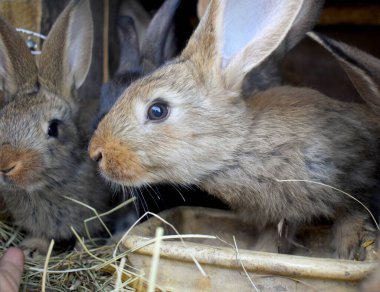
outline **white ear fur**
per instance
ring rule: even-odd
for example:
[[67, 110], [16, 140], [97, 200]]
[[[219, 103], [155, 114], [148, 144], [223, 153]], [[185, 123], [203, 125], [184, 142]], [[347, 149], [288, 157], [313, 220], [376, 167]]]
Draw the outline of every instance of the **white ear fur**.
[[[224, 1], [220, 1], [219, 5], [212, 6], [217, 7], [215, 29], [216, 27], [216, 46], [220, 60], [220, 66], [222, 75], [228, 87], [233, 88], [240, 85], [245, 75], [252, 69], [258, 65], [276, 50], [287, 35], [293, 24], [305, 0], [241, 0], [239, 1], [228, 0]], [[207, 15], [213, 15], [210, 11]]]
[[71, 77], [74, 82], [74, 86], [78, 89], [82, 85], [86, 78], [91, 64], [92, 56], [93, 32], [93, 23], [89, 1], [81, 1], [73, 12], [73, 14], [70, 18], [69, 25], [67, 31], [66, 54], [66, 68], [67, 72]]

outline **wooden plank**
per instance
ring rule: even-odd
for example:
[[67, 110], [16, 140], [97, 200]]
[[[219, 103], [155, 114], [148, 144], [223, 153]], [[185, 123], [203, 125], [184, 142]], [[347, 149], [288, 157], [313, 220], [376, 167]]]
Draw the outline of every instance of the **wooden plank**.
[[[42, 9], [41, 4], [41, 0], [2, 0], [0, 3], [0, 11], [1, 15], [7, 19], [13, 26], [36, 32], [40, 32], [41, 20]], [[38, 44], [40, 44], [40, 38], [32, 38]], [[24, 34], [21, 34], [26, 40], [28, 36]]]
[[380, 25], [380, 4], [346, 4], [344, 5], [327, 5], [323, 10], [320, 20], [319, 24], [324, 25], [340, 25], [344, 24], [357, 25]]

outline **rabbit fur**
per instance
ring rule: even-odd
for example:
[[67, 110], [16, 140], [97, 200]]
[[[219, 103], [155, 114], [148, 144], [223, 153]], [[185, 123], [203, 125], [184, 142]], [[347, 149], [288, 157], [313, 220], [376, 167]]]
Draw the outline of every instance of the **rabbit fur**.
[[[332, 39], [320, 34], [313, 32], [308, 33], [310, 38], [314, 40], [327, 50], [337, 60], [348, 76], [360, 95], [374, 110], [378, 114], [380, 114], [380, 60], [372, 56], [367, 53], [349, 45]], [[376, 268], [370, 276], [366, 280], [361, 283], [360, 291], [380, 291], [380, 270]], [[379, 208], [380, 208], [378, 196], [374, 196], [372, 203], [372, 208], [375, 212], [376, 219], [379, 220]]]
[[[97, 178], [96, 166], [85, 155], [85, 143], [82, 139], [80, 126], [77, 121], [79, 115], [76, 91], [83, 83], [87, 75], [91, 61], [93, 37], [92, 19], [88, 0], [72, 0], [58, 18], [44, 43], [42, 51], [36, 63], [21, 37], [4, 19], [0, 18], [0, 65], [1, 87], [5, 101], [0, 111], [0, 185], [1, 195], [17, 226], [26, 232], [26, 238], [21, 244], [25, 251], [45, 253], [50, 240], [61, 241], [69, 241], [74, 238], [70, 225], [82, 236], [86, 236], [84, 223], [85, 219], [94, 216], [94, 212], [90, 209], [71, 201], [63, 196], [77, 200], [95, 209], [100, 213], [110, 209], [111, 197], [106, 189]], [[89, 232], [93, 237], [105, 231], [99, 221], [95, 220], [88, 223]]]
[[[365, 205], [379, 183], [378, 169], [380, 119], [370, 106], [333, 100], [312, 89], [285, 86], [270, 88], [245, 98], [240, 91], [247, 73], [264, 63], [283, 48], [282, 43], [290, 41], [287, 37], [297, 23], [297, 19], [305, 13], [306, 1], [231, 1], [222, 1], [212, 1], [184, 51], [178, 58], [130, 85], [123, 93], [111, 110], [100, 123], [90, 142], [89, 154], [98, 164], [102, 175], [109, 180], [127, 186], [138, 186], [155, 183], [194, 184], [223, 200], [260, 231], [267, 227], [275, 227], [284, 219], [296, 230], [298, 225], [324, 218], [334, 219], [334, 250], [339, 258], [352, 258], [362, 254], [361, 241], [374, 235], [367, 211], [356, 201], [336, 190], [311, 182], [323, 183], [348, 192]], [[166, 115], [157, 121], [150, 117], [151, 106], [160, 107]], [[296, 178], [303, 181], [282, 181]]]

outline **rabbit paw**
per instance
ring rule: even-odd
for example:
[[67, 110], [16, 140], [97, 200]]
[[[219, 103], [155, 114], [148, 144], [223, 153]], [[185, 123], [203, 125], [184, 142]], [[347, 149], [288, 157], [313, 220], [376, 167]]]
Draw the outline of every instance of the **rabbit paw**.
[[363, 218], [362, 214], [358, 215], [354, 214], [349, 215], [351, 216], [346, 216], [339, 219], [334, 223], [335, 239], [335, 256], [342, 259], [359, 260], [364, 260], [367, 254], [366, 247], [367, 243], [375, 241], [376, 235], [375, 229], [372, 224], [367, 218]]
[[25, 257], [30, 258], [35, 258], [39, 256], [40, 255], [44, 255], [47, 253], [49, 246], [49, 241], [45, 239], [41, 238], [36, 238], [32, 237], [30, 238], [26, 238], [21, 242], [20, 247], [23, 250]]

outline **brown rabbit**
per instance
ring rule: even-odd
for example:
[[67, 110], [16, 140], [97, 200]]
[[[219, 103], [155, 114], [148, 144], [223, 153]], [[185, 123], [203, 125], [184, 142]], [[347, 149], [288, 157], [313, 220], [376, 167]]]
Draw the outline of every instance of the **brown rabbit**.
[[[96, 177], [96, 169], [85, 153], [85, 143], [82, 139], [80, 129], [77, 124], [78, 114], [78, 98], [75, 92], [85, 80], [90, 66], [93, 37], [92, 19], [88, 0], [70, 1], [55, 23], [45, 42], [37, 64], [20, 36], [4, 19], [0, 18], [0, 65], [1, 87], [6, 101], [0, 111], [0, 192], [16, 224], [28, 234], [21, 246], [27, 251], [46, 252], [49, 242], [53, 237], [56, 241], [69, 241], [74, 238], [70, 226], [74, 227], [79, 234], [86, 236], [83, 220], [94, 215], [93, 211], [63, 197], [66, 196], [82, 202], [101, 212], [108, 210], [110, 205], [110, 197], [105, 188]], [[105, 231], [96, 219], [87, 225], [92, 236]]]
[[367, 105], [338, 102], [308, 88], [276, 87], [243, 99], [241, 93], [242, 83], [247, 73], [263, 64], [283, 47], [299, 18], [303, 18], [308, 1], [299, 0], [283, 1], [250, 0], [245, 1], [217, 0], [211, 3], [185, 49], [177, 59], [131, 85], [101, 122], [90, 143], [89, 155], [98, 162], [102, 175], [109, 180], [127, 186], [138, 186], [155, 183], [194, 184], [222, 199], [259, 229], [276, 225], [284, 219], [292, 226], [326, 217], [334, 220], [336, 253], [340, 258], [353, 258], [360, 247], [360, 243], [364, 236], [372, 236], [371, 230], [367, 231], [369, 216], [363, 207], [351, 198], [333, 189], [312, 183], [278, 181], [284, 179], [298, 179], [325, 183], [350, 193], [365, 204], [378, 184], [379, 118]]

